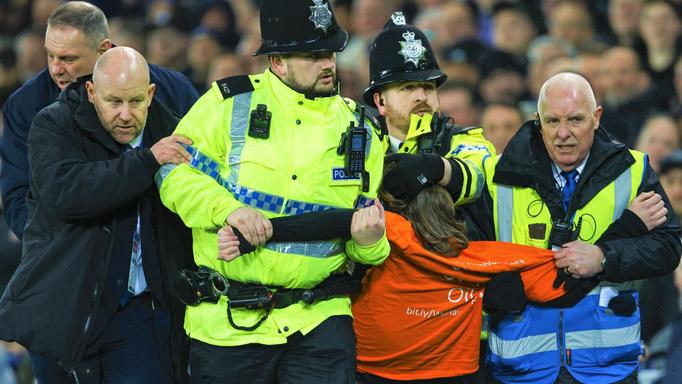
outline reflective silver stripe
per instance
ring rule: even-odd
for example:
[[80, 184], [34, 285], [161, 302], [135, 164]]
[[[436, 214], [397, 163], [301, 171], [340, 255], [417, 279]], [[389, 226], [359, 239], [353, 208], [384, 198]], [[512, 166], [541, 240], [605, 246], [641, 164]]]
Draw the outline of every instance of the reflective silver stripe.
[[631, 169], [627, 168], [624, 172], [620, 174], [614, 182], [614, 204], [613, 221], [617, 220], [622, 214], [627, 207], [630, 200], [631, 194]]
[[497, 215], [498, 237], [498, 241], [508, 242], [512, 242], [512, 225], [513, 203], [513, 190], [511, 187], [504, 185], [497, 185]]
[[[470, 192], [473, 192], [473, 195], [467, 196], [463, 196], [472, 199], [478, 199], [481, 195], [485, 178], [481, 170], [474, 162], [469, 159], [456, 158], [465, 164], [460, 165], [467, 166], [469, 170], [475, 173], [476, 177], [476, 187], [472, 186], [472, 181], [468, 180]], [[464, 194], [465, 189], [463, 186], [463, 192]]]
[[472, 197], [472, 198], [477, 199], [479, 198], [481, 194], [483, 189], [483, 185], [485, 181], [485, 177], [482, 172], [477, 165], [472, 168], [474, 169], [477, 176], [476, 188]]
[[550, 333], [539, 335], [529, 336], [514, 340], [503, 340], [493, 333], [489, 331], [488, 338], [488, 344], [491, 352], [500, 357], [508, 359], [515, 358], [535, 353], [554, 351], [558, 350], [557, 346], [556, 333]]
[[163, 182], [170, 172], [178, 166], [175, 164], [165, 164], [160, 167], [155, 176], [155, 181], [158, 189], [160, 190], [161, 187]]
[[640, 342], [640, 327], [638, 323], [627, 327], [601, 330], [590, 330], [571, 332], [565, 333], [566, 343], [566, 349], [572, 349], [601, 348], [610, 348], [624, 346]]
[[336, 207], [326, 205], [294, 200], [288, 200], [285, 205], [283, 213], [286, 215], [296, 215], [304, 213], [312, 212], [316, 212], [333, 209], [336, 209]]
[[287, 254], [295, 254], [318, 258], [326, 258], [343, 252], [345, 247], [338, 241], [320, 241], [318, 242], [280, 242], [266, 243], [264, 247], [275, 252]]
[[228, 180], [231, 184], [236, 185], [238, 180], [240, 167], [241, 157], [245, 142], [245, 134], [247, 129], [248, 123], [252, 92], [248, 92], [234, 96], [231, 126], [230, 130], [231, 148], [228, 158], [231, 170]]

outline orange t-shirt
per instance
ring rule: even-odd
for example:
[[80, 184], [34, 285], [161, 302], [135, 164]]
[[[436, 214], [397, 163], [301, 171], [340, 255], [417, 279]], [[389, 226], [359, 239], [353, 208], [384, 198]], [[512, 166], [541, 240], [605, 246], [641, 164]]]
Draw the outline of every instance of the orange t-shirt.
[[484, 287], [493, 274], [506, 271], [520, 271], [528, 299], [535, 302], [546, 302], [564, 295], [564, 288], [554, 289], [552, 285], [556, 275], [552, 251], [509, 243], [486, 241], [474, 241], [456, 257], [443, 256], [424, 250], [409, 221], [396, 213], [386, 212], [386, 230], [392, 253], [384, 263], [368, 271], [363, 290], [353, 302], [354, 327], [357, 339], [357, 370], [393, 380], [412, 380], [459, 376], [475, 372], [478, 368], [479, 344], [482, 321], [482, 300]]

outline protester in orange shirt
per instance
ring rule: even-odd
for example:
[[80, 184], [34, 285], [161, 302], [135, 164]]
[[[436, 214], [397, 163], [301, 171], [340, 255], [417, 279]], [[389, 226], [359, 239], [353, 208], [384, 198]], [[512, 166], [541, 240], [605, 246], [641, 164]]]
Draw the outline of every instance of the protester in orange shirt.
[[[599, 281], [565, 284], [558, 288], [554, 286], [557, 274], [551, 251], [512, 243], [481, 241], [469, 242], [464, 234], [463, 224], [456, 221], [455, 209], [451, 197], [442, 187], [431, 186], [424, 189], [409, 203], [398, 200], [382, 189], [380, 196], [387, 208], [385, 213], [387, 237], [391, 245], [391, 255], [384, 263], [369, 270], [365, 276], [363, 289], [353, 302], [354, 325], [357, 341], [357, 357], [358, 383], [424, 382], [433, 383], [465, 383], [469, 375], [478, 370], [479, 345], [484, 287], [496, 273], [519, 271], [527, 299], [535, 302], [565, 306], [582, 298]], [[343, 236], [348, 233], [352, 211], [331, 211], [273, 219], [273, 241], [309, 240]], [[619, 220], [615, 222], [603, 236], [602, 240], [618, 231], [629, 236], [648, 230], [646, 223], [659, 223], [665, 212], [657, 203], [653, 193], [645, 193], [637, 197]], [[227, 261], [249, 251], [242, 237], [241, 243], [230, 227], [224, 227], [219, 238], [219, 257]]]

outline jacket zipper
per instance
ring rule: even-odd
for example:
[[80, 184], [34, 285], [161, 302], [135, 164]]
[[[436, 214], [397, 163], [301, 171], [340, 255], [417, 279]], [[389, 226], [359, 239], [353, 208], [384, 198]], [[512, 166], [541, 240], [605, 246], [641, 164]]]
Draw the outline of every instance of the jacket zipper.
[[[73, 361], [69, 362], [70, 367], [67, 370], [69, 374], [74, 376], [77, 384], [78, 384], [78, 379], [75, 367], [79, 363], [83, 353], [87, 344], [89, 332], [91, 329], [93, 321], [93, 315], [98, 308], [98, 303], [100, 296], [100, 287], [104, 282], [107, 273], [109, 258], [104, 261], [103, 272], [101, 276], [101, 281], [98, 279], [95, 284], [91, 299], [91, 304], [89, 313], [82, 328], [81, 339], [76, 350], [76, 354], [72, 358]], [[108, 257], [110, 257], [113, 246], [113, 239], [111, 236], [111, 230], [105, 224], [102, 227], [104, 231], [109, 237], [109, 245], [107, 253]]]
[[561, 366], [564, 367], [566, 362], [564, 350], [564, 337], [563, 322], [564, 310], [560, 308], [559, 330], [558, 337], [558, 341], [561, 358]]

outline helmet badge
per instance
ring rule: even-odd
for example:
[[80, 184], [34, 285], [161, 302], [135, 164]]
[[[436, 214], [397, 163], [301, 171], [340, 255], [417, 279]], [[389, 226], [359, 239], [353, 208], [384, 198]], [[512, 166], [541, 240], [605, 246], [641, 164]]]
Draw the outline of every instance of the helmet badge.
[[401, 11], [395, 11], [391, 16], [391, 18], [393, 22], [393, 24], [398, 25], [406, 25], [406, 19], [404, 15]]
[[315, 4], [314, 6], [310, 6], [311, 14], [309, 18], [315, 25], [315, 29], [322, 29], [326, 33], [327, 28], [331, 25], [332, 14], [328, 7], [328, 3], [323, 3], [324, 0], [312, 0]]
[[415, 40], [415, 33], [410, 31], [409, 31], [402, 34], [404, 41], [400, 41], [401, 49], [398, 53], [403, 56], [406, 62], [404, 63], [411, 62], [417, 67], [420, 60], [425, 58], [426, 48], [422, 46], [422, 42], [419, 38]]

